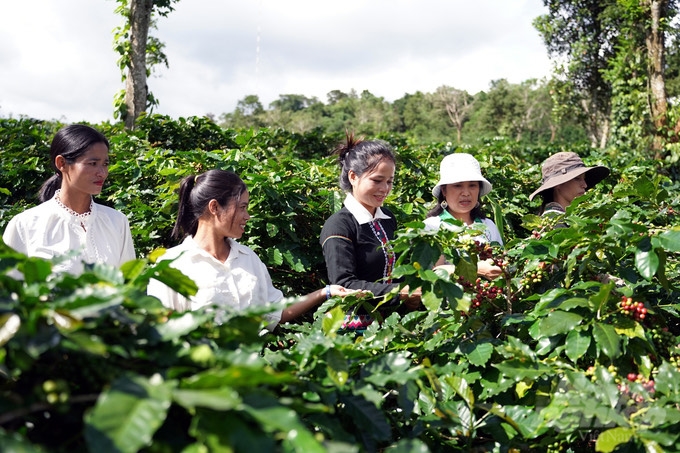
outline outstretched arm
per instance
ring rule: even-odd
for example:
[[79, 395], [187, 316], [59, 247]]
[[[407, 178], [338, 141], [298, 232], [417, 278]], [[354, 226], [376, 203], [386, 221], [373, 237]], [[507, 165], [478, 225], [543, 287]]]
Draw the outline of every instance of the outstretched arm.
[[306, 295], [300, 300], [284, 309], [281, 316], [281, 322], [287, 322], [295, 319], [323, 302], [331, 297], [339, 296], [343, 297], [352, 293], [356, 292], [356, 290], [350, 290], [338, 285], [329, 285]]

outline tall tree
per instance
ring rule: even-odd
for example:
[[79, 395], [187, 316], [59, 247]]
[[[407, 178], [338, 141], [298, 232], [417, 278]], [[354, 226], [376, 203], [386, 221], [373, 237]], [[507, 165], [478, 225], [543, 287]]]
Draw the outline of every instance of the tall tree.
[[[665, 48], [670, 34], [677, 34], [677, 25], [674, 20], [677, 14], [677, 0], [543, 0], [549, 13], [536, 19], [534, 24], [543, 37], [550, 55], [562, 63], [557, 68], [557, 76], [569, 81], [579, 94], [579, 100], [588, 120], [587, 125], [594, 145], [605, 146], [610, 134], [621, 136], [630, 133], [617, 128], [630, 128], [631, 122], [637, 122], [636, 129], [641, 131], [640, 144], [651, 135], [658, 158], [667, 132], [668, 101], [665, 85]], [[643, 124], [651, 119], [653, 126], [647, 127]], [[618, 109], [623, 111], [612, 112], [612, 104]], [[642, 73], [636, 70], [642, 66]]]
[[417, 91], [413, 94], [406, 94], [401, 98], [394, 101], [394, 109], [398, 117], [398, 124], [394, 130], [407, 133], [419, 141], [423, 142], [442, 141], [450, 141], [451, 127], [447, 115], [440, 106], [437, 106], [437, 99], [435, 94]]
[[162, 63], [168, 65], [167, 57], [163, 51], [164, 45], [156, 38], [149, 36], [149, 30], [155, 27], [154, 14], [165, 17], [174, 9], [172, 4], [180, 0], [117, 0], [118, 4], [116, 12], [125, 18], [125, 24], [114, 31], [114, 48], [121, 56], [118, 63], [122, 73], [122, 79], [126, 85], [125, 89], [116, 96], [114, 116], [123, 119], [127, 129], [133, 129], [136, 120], [142, 112], [158, 103], [148, 88], [147, 79], [154, 65]]
[[649, 20], [646, 28], [645, 39], [649, 63], [649, 81], [651, 96], [651, 109], [652, 117], [655, 127], [654, 148], [657, 154], [655, 157], [660, 158], [659, 152], [663, 147], [663, 130], [666, 126], [668, 109], [667, 94], [664, 75], [665, 65], [665, 42], [662, 22], [668, 16], [669, 0], [640, 0], [643, 7], [649, 11]]
[[258, 95], [248, 95], [238, 101], [234, 113], [227, 113], [220, 115], [220, 123], [223, 127], [240, 128], [254, 128], [263, 126], [263, 118], [265, 111]]
[[469, 115], [472, 109], [472, 103], [473, 97], [466, 91], [443, 85], [437, 88], [435, 93], [446, 112], [452, 124], [456, 128], [457, 134], [457, 143], [461, 142], [463, 126]]
[[534, 25], [542, 36], [550, 56], [565, 63], [557, 67], [556, 76], [570, 80], [580, 95], [579, 100], [588, 119], [586, 124], [594, 144], [606, 144], [611, 103], [611, 87], [604, 77], [603, 72], [615, 51], [613, 37], [618, 35], [616, 15], [609, 12], [610, 8], [615, 7], [617, 0], [543, 0], [544, 5], [548, 8], [548, 14], [539, 17], [534, 21]]

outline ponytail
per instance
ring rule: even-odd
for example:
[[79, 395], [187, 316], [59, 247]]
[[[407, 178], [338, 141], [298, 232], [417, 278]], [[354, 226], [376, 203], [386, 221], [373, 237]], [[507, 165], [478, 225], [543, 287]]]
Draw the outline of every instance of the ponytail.
[[206, 210], [211, 200], [216, 200], [222, 208], [226, 208], [232, 200], [239, 200], [242, 194], [247, 190], [245, 184], [238, 175], [230, 171], [220, 170], [211, 170], [196, 176], [191, 175], [184, 178], [180, 183], [178, 215], [172, 233], [173, 238], [180, 239], [188, 235], [195, 235], [198, 228], [199, 220]]
[[41, 203], [52, 199], [55, 193], [61, 186], [62, 181], [62, 177], [61, 173], [57, 173], [53, 175], [48, 179], [44, 182], [39, 191], [38, 196], [39, 200]]
[[194, 215], [190, 200], [191, 192], [195, 185], [196, 176], [190, 175], [181, 180], [179, 194], [179, 203], [178, 214], [172, 233], [172, 237], [179, 240], [188, 234], [193, 236], [197, 230], [198, 218]]

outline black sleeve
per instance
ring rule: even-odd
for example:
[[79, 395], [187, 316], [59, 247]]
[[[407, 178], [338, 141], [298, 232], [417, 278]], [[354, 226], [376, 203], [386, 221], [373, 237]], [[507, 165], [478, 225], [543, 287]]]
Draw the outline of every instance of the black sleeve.
[[321, 243], [326, 264], [330, 283], [337, 284], [349, 289], [362, 289], [371, 291], [377, 297], [383, 296], [398, 285], [384, 282], [366, 280], [360, 269], [356, 258], [355, 249], [358, 236], [358, 224], [350, 214], [336, 213], [327, 220], [322, 230], [321, 237]]

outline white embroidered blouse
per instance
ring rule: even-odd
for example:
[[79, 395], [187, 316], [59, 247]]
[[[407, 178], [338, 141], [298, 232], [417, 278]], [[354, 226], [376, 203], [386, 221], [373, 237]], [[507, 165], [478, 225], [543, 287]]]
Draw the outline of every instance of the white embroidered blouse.
[[87, 216], [75, 216], [59, 205], [55, 197], [13, 217], [9, 222], [3, 234], [3, 241], [12, 248], [31, 257], [54, 259], [53, 271], [57, 273], [64, 272], [79, 275], [84, 271], [84, 264], [104, 263], [117, 267], [126, 262], [135, 259], [135, 251], [127, 217], [122, 213], [109, 207], [95, 203], [91, 204], [91, 213]]

